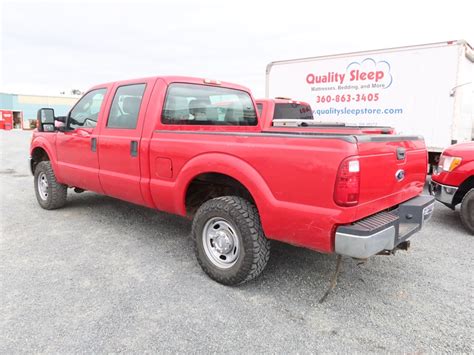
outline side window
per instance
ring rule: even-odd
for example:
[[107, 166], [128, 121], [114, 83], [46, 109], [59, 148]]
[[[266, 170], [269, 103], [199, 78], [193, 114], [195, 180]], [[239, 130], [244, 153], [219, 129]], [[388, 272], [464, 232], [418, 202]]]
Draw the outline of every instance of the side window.
[[145, 91], [146, 84], [133, 84], [119, 87], [116, 91], [111, 107], [107, 123], [107, 128], [130, 129], [135, 129], [144, 91]]
[[256, 106], [257, 104], [257, 108], [259, 116], [261, 116], [262, 113], [263, 105], [262, 103], [257, 103]]
[[222, 125], [249, 126], [257, 124], [257, 116], [253, 102], [250, 96], [247, 92], [235, 89], [194, 84], [173, 83], [169, 85], [162, 115], [162, 123], [167, 124], [190, 125]]
[[98, 115], [104, 98], [105, 97], [106, 89], [97, 89], [89, 92], [82, 97], [77, 103], [71, 111], [69, 116], [68, 123], [68, 128], [75, 129], [81, 127], [95, 127], [97, 124]]

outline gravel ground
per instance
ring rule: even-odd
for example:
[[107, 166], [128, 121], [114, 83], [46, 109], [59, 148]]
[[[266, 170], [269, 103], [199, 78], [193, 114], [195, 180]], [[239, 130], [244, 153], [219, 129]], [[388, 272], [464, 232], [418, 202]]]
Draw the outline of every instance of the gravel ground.
[[373, 258], [361, 265], [349, 258], [344, 259], [338, 285], [324, 304], [317, 303], [326, 289], [335, 266], [335, 257], [273, 242], [271, 259], [265, 271], [257, 280], [238, 287], [225, 287], [209, 279], [201, 270], [194, 256], [190, 235], [190, 221], [91, 193], [69, 193], [67, 207], [56, 211], [43, 211], [37, 204], [27, 163], [30, 132], [0, 131], [1, 153], [0, 178], [1, 199], [0, 290], [0, 353], [35, 352], [204, 352], [258, 353], [359, 352], [473, 352], [473, 259], [474, 239], [465, 232], [460, 223], [459, 214], [437, 203], [432, 221], [413, 238], [411, 251]]

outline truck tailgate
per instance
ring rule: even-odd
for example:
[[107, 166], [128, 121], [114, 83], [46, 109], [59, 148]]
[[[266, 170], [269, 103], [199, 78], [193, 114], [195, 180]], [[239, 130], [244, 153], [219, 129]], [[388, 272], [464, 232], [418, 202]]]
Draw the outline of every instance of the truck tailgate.
[[427, 160], [427, 154], [423, 138], [418, 136], [372, 135], [362, 135], [357, 137], [360, 167], [360, 195], [356, 214], [358, 219], [363, 218], [372, 214], [399, 204], [420, 194], [423, 190], [426, 178]]

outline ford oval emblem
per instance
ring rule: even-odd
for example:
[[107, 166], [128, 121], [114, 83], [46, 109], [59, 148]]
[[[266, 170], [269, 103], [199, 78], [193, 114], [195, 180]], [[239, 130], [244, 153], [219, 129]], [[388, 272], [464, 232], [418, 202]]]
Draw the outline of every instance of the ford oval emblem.
[[396, 172], [395, 176], [397, 180], [398, 181], [402, 181], [405, 177], [405, 171], [402, 169], [400, 169]]

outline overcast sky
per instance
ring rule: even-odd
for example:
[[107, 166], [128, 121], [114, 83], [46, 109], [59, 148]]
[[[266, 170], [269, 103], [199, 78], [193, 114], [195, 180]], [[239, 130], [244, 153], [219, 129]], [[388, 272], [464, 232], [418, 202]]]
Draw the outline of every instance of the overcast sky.
[[36, 1], [0, 1], [1, 23], [1, 56], [0, 91], [39, 94], [55, 94], [75, 88], [83, 90], [98, 83], [123, 79], [159, 75], [187, 75], [231, 81], [250, 87], [256, 96], [264, 96], [266, 65], [271, 61], [372, 49], [463, 39], [474, 45], [474, 28], [472, 12], [472, 1], [352, 1], [306, 1], [292, 0], [271, 2], [234, 0], [161, 1], [149, 2], [128, 1], [58, 2]]

